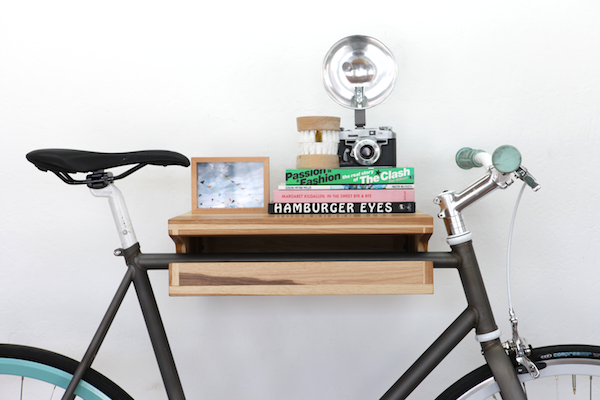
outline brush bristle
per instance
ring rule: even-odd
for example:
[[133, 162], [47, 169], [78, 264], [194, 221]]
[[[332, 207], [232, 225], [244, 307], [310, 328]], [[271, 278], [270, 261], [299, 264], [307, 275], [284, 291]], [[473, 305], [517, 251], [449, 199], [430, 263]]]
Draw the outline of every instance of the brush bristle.
[[317, 143], [317, 130], [312, 130], [308, 131], [299, 131], [299, 149], [300, 155], [312, 155], [316, 154], [333, 155], [337, 154], [339, 141], [339, 131], [330, 131], [324, 130], [320, 132], [321, 141]]

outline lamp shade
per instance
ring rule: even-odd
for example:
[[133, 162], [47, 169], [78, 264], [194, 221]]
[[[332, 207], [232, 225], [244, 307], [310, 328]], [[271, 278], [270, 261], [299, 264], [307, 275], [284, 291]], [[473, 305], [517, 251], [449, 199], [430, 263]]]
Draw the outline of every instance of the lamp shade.
[[345, 107], [355, 109], [364, 109], [372, 107], [380, 103], [387, 98], [393, 89], [397, 73], [397, 68], [395, 60], [390, 50], [378, 40], [368, 36], [354, 35], [345, 38], [339, 41], [329, 50], [324, 59], [322, 72], [323, 80], [327, 93], [338, 103]]

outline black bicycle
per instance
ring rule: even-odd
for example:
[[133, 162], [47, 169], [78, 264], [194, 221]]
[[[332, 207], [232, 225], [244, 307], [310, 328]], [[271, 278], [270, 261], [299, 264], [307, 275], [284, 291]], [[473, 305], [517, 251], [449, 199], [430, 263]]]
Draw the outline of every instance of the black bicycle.
[[[181, 154], [165, 151], [146, 151], [122, 153], [101, 153], [59, 149], [36, 150], [27, 155], [28, 160], [44, 171], [51, 171], [66, 183], [87, 185], [95, 196], [108, 198], [122, 246], [115, 254], [123, 257], [126, 265], [125, 275], [107, 311], [82, 360], [78, 361], [42, 349], [6, 344], [0, 346], [0, 393], [22, 398], [81, 398], [86, 400], [131, 399], [129, 395], [113, 382], [90, 367], [129, 287], [134, 285], [169, 399], [185, 399], [183, 390], [148, 276], [148, 271], [168, 269], [169, 263], [251, 261], [255, 262], [334, 261], [432, 261], [435, 268], [454, 268], [458, 271], [467, 300], [467, 307], [458, 317], [383, 396], [384, 400], [404, 400], [458, 343], [474, 328], [487, 364], [465, 376], [442, 393], [437, 399], [502, 399], [509, 400], [571, 398], [594, 399], [594, 393], [600, 393], [593, 378], [600, 376], [600, 347], [587, 345], [561, 345], [538, 348], [529, 347], [519, 336], [517, 319], [511, 306], [510, 311], [513, 332], [512, 339], [502, 344], [474, 251], [471, 236], [463, 219], [463, 210], [492, 191], [509, 187], [517, 179], [524, 181], [522, 191], [527, 185], [536, 190], [540, 187], [522, 164], [519, 152], [511, 146], [503, 146], [490, 155], [479, 150], [461, 149], [457, 155], [457, 162], [461, 168], [484, 167], [486, 174], [461, 192], [445, 191], [434, 200], [440, 207], [439, 217], [445, 221], [451, 251], [420, 253], [306, 253], [232, 254], [145, 254], [141, 252], [122, 195], [113, 182], [125, 177], [147, 165], [188, 166], [190, 161]], [[129, 170], [115, 177], [107, 169], [131, 165]], [[85, 179], [73, 179], [75, 173], [86, 173]]]

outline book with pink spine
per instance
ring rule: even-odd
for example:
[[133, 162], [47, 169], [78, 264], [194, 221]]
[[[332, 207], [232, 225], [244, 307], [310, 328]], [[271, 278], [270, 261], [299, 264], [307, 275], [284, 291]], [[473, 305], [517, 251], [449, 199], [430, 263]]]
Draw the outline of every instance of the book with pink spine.
[[366, 189], [360, 189], [354, 190], [351, 189], [347, 190], [273, 190], [273, 202], [278, 203], [313, 203], [322, 202], [326, 203], [343, 202], [354, 203], [377, 202], [415, 202], [415, 193], [414, 189], [390, 189], [386, 190]]

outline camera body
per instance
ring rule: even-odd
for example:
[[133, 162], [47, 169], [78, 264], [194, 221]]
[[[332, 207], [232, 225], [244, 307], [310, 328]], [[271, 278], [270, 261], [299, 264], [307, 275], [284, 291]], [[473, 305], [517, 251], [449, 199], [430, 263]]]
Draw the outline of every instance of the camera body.
[[341, 130], [339, 135], [340, 139], [338, 152], [340, 167], [375, 167], [379, 166], [386, 167], [396, 167], [396, 136], [391, 127], [369, 128], [357, 128], [353, 130]]

